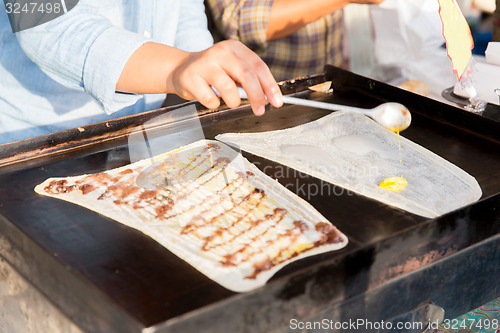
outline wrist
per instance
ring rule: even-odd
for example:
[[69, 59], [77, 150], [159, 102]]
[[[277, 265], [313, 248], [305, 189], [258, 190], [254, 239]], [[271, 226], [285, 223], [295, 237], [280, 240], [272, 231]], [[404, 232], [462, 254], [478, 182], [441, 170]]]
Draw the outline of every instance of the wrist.
[[180, 73], [185, 66], [189, 61], [189, 59], [192, 54], [193, 53], [173, 48], [169, 54], [169, 62], [165, 63], [164, 72], [164, 81], [165, 89], [166, 93], [172, 93], [177, 94], [181, 93], [181, 89], [178, 82]]

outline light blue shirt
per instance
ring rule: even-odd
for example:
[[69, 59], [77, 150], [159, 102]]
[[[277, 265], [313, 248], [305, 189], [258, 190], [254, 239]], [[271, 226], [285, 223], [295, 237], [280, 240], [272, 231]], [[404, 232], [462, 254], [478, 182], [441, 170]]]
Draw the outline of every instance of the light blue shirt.
[[48, 23], [14, 34], [11, 29], [3, 1], [0, 1], [0, 144], [119, 117], [160, 107], [165, 95], [138, 95], [115, 92], [116, 83], [127, 60], [145, 42], [152, 41], [162, 43], [188, 51], [198, 51], [210, 47], [213, 41], [209, 31], [202, 0], [80, 0], [76, 7], [64, 15]]

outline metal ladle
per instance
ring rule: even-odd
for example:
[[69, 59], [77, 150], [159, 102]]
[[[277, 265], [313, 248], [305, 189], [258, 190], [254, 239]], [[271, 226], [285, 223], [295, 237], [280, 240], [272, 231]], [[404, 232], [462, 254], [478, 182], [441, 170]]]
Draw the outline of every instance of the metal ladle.
[[408, 128], [411, 122], [411, 113], [405, 106], [399, 103], [391, 102], [384, 103], [372, 109], [368, 109], [342, 105], [309, 100], [288, 96], [283, 96], [283, 102], [287, 104], [291, 104], [338, 111], [342, 110], [356, 112], [363, 114], [373, 119], [384, 127], [394, 132], [398, 131], [400, 132]]
[[[373, 119], [384, 127], [394, 132], [400, 132], [408, 128], [411, 122], [411, 113], [405, 106], [399, 103], [391, 102], [384, 103], [372, 109], [368, 109], [336, 104], [310, 100], [284, 95], [283, 98], [283, 102], [287, 104], [300, 105], [309, 107], [339, 111], [343, 110], [361, 113]], [[248, 99], [246, 93], [242, 88], [238, 88], [239, 97], [243, 99]], [[219, 97], [220, 95], [216, 89], [212, 87], [212, 88]]]

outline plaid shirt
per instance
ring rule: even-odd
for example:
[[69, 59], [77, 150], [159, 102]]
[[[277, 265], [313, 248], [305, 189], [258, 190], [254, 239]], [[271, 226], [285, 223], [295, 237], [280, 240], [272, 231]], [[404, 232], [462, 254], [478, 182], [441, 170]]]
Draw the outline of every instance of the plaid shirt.
[[286, 80], [323, 72], [323, 65], [328, 64], [341, 66], [343, 62], [343, 52], [342, 11], [339, 10], [316, 21], [307, 25], [291, 35], [276, 40], [266, 41], [267, 20], [274, 0], [242, 0], [238, 1], [220, 0], [206, 0], [206, 5], [216, 30], [211, 29], [217, 39], [238, 39], [258, 54], [268, 65], [277, 80]]

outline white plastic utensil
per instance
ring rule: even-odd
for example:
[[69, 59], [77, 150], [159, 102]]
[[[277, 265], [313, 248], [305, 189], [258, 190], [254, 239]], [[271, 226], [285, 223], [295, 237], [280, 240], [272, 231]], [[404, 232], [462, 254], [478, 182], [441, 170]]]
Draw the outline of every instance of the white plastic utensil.
[[[399, 103], [391, 102], [384, 103], [372, 109], [368, 109], [336, 104], [316, 101], [293, 97], [285, 95], [283, 97], [283, 102], [287, 104], [300, 105], [309, 107], [339, 111], [349, 111], [361, 113], [373, 119], [384, 127], [394, 132], [400, 132], [408, 128], [411, 122], [411, 113], [405, 106]], [[249, 99], [242, 88], [238, 88], [239, 97], [243, 99]], [[216, 89], [211, 87], [218, 96], [221, 96]]]

